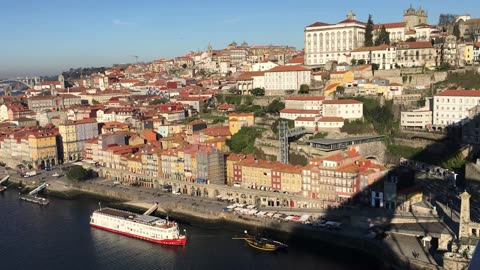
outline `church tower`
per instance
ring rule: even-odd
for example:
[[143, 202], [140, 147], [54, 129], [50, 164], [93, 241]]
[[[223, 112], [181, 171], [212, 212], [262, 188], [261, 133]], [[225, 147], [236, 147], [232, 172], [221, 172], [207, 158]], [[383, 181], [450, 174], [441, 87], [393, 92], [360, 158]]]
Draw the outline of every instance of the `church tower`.
[[62, 89], [65, 89], [65, 80], [63, 75], [59, 75], [58, 78], [58, 82], [59, 80]]
[[465, 237], [469, 237], [469, 225], [471, 221], [470, 218], [470, 204], [469, 202], [471, 195], [465, 191], [465, 192], [460, 195], [461, 199], [460, 220], [459, 233], [458, 237], [460, 238]]

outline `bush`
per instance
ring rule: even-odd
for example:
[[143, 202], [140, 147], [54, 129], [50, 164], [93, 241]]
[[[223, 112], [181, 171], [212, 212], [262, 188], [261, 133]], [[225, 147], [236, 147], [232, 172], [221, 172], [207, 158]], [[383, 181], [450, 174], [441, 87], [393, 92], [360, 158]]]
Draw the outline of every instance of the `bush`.
[[69, 180], [74, 180], [81, 181], [86, 180], [92, 177], [93, 175], [93, 171], [84, 169], [82, 166], [77, 165], [70, 167], [70, 168], [66, 175]]
[[272, 123], [271, 128], [272, 132], [275, 132], [273, 133], [278, 134], [278, 126], [280, 121], [286, 121], [287, 123], [288, 128], [294, 128], [294, 120], [287, 119], [281, 118], [279, 118]]
[[254, 88], [256, 89], [252, 89], [250, 92], [252, 95], [257, 96], [264, 96], [265, 94], [265, 90], [262, 88]]
[[285, 108], [285, 103], [281, 101], [279, 100], [281, 99], [275, 99], [267, 106], [266, 111], [268, 113], [275, 114], [279, 114], [280, 111]]
[[226, 143], [232, 152], [236, 153], [251, 154], [254, 150], [254, 145], [256, 138], [260, 137], [262, 133], [262, 129], [257, 127], [251, 126], [253, 127], [247, 127], [245, 126], [240, 129], [238, 133], [234, 134]]

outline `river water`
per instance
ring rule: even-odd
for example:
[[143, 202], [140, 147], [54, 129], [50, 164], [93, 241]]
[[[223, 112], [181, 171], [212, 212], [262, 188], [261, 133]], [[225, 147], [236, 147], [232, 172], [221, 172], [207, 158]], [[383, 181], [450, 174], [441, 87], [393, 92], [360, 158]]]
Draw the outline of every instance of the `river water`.
[[45, 207], [18, 200], [18, 193], [13, 188], [0, 195], [0, 269], [156, 269], [294, 269], [298, 270], [311, 269], [377, 269], [375, 262], [366, 256], [353, 251], [317, 243], [288, 242], [289, 246], [287, 251], [270, 253], [255, 250], [249, 247], [241, 240], [231, 240], [232, 236], [240, 231], [212, 225], [190, 223], [189, 225], [180, 224], [181, 229], [187, 229], [188, 238], [187, 247], [167, 247], [119, 235], [89, 227], [89, 216], [98, 206], [97, 200], [90, 199], [65, 200], [50, 197], [50, 205]]

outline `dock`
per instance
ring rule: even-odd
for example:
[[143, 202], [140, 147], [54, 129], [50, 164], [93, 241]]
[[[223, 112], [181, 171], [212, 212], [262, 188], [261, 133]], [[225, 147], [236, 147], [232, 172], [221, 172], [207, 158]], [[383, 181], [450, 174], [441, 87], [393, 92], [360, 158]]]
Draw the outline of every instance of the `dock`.
[[20, 195], [19, 198], [20, 200], [24, 200], [25, 201], [42, 205], [47, 205], [49, 204], [49, 200], [46, 199], [41, 197], [38, 197], [30, 195]]
[[49, 204], [49, 200], [41, 197], [37, 197], [37, 194], [41, 191], [45, 189], [48, 185], [49, 184], [44, 183], [39, 186], [27, 194], [21, 194], [19, 195], [19, 199], [25, 201], [42, 205], [47, 205]]
[[159, 204], [158, 203], [154, 203], [156, 204], [152, 205], [152, 207], [150, 207], [147, 211], [142, 214], [144, 215], [149, 215], [151, 214], [158, 209]]

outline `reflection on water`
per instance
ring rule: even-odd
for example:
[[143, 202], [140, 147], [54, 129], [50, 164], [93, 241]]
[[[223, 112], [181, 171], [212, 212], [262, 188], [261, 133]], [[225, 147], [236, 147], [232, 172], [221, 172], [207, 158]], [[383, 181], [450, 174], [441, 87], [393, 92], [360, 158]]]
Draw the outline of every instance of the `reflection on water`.
[[254, 250], [241, 241], [231, 239], [235, 231], [210, 227], [180, 224], [182, 230], [187, 229], [188, 241], [186, 247], [167, 247], [89, 227], [89, 216], [98, 206], [96, 201], [87, 199], [75, 200], [63, 200], [52, 198], [49, 206], [43, 207], [18, 200], [16, 191], [10, 190], [0, 197], [0, 252], [3, 256], [1, 269], [297, 269], [374, 269], [364, 256], [348, 251], [319, 244], [291, 243], [288, 251], [271, 253]]

